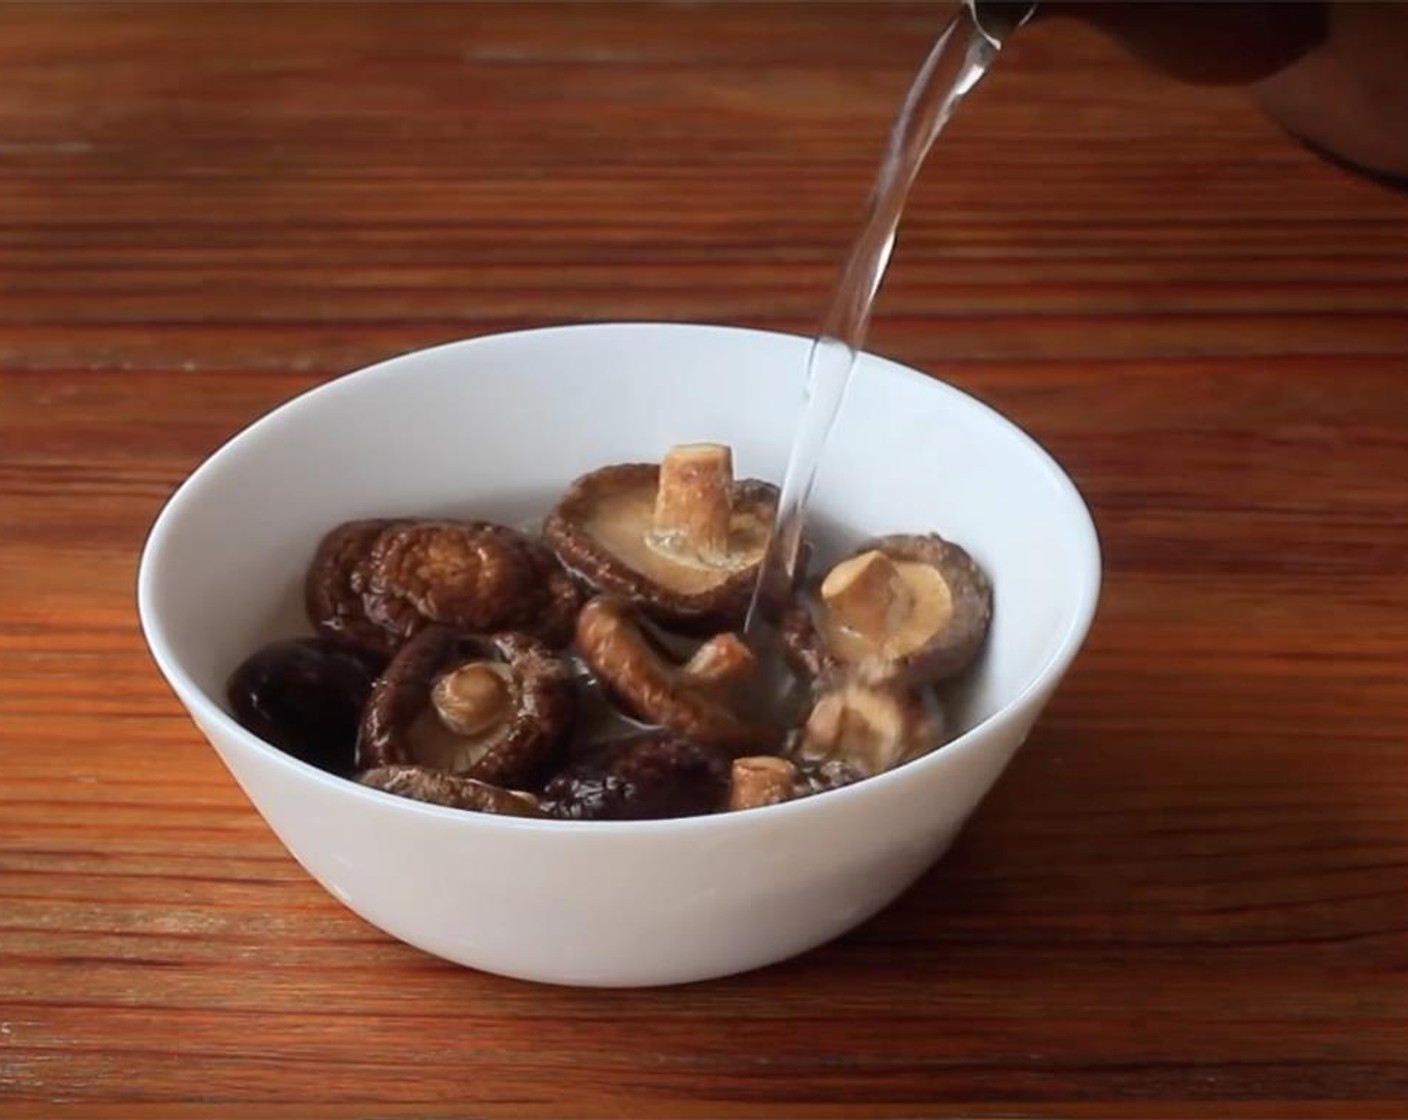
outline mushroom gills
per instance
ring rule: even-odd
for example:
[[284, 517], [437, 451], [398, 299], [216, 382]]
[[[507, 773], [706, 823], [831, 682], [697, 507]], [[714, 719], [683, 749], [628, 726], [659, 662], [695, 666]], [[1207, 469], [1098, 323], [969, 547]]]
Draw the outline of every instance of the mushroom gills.
[[557, 757], [575, 723], [577, 705], [569, 668], [544, 645], [526, 634], [504, 633], [486, 639], [457, 633], [443, 627], [429, 627], [410, 640], [395, 657], [373, 687], [362, 716], [357, 745], [357, 762], [361, 770], [392, 765], [417, 765], [509, 787], [532, 783]]
[[423, 766], [458, 773], [472, 770], [509, 732], [518, 703], [517, 688], [507, 664], [476, 661], [463, 664], [442, 675], [431, 688], [431, 702], [412, 722], [406, 732], [406, 745], [412, 760]]
[[718, 443], [676, 446], [658, 463], [640, 462], [609, 465], [576, 478], [556, 503], [544, 524], [544, 540], [580, 587], [593, 594], [611, 593], [629, 599], [657, 623], [686, 635], [704, 636], [742, 627], [771, 531], [778, 500], [777, 487], [755, 479], [734, 480], [731, 449]]
[[729, 524], [729, 552], [715, 563], [663, 543], [652, 529], [657, 494], [653, 487], [643, 487], [617, 494], [613, 501], [600, 503], [584, 520], [584, 529], [622, 563], [657, 583], [683, 593], [695, 593], [716, 586], [737, 571], [757, 563], [765, 549], [770, 523], [747, 508], [731, 513]]
[[944, 731], [941, 711], [932, 696], [890, 686], [878, 687], [852, 682], [823, 695], [816, 703], [803, 730], [799, 758], [812, 763], [843, 762], [862, 777], [874, 776], [931, 751], [941, 745]]

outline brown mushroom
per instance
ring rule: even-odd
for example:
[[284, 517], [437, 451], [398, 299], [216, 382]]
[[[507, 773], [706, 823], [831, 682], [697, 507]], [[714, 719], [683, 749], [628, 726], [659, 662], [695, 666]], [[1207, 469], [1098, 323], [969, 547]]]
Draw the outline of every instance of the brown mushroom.
[[360, 784], [406, 798], [460, 809], [518, 817], [543, 817], [537, 797], [530, 793], [503, 789], [479, 780], [424, 767], [411, 765], [392, 765], [365, 771], [357, 779]]
[[357, 743], [357, 761], [360, 768], [415, 764], [503, 786], [528, 786], [540, 780], [566, 741], [575, 717], [576, 701], [569, 669], [539, 642], [524, 634], [501, 634], [489, 639], [470, 638], [440, 626], [424, 630], [403, 647], [374, 685], [364, 712]]
[[844, 759], [835, 758], [820, 762], [797, 759], [797, 796], [806, 796], [835, 790], [859, 781], [865, 776]]
[[355, 771], [355, 747], [360, 719], [375, 680], [385, 668], [386, 658], [342, 641], [320, 636], [277, 640], [264, 645], [239, 664], [228, 679], [226, 693], [231, 710], [240, 724], [267, 742], [311, 765], [346, 777]]
[[952, 678], [970, 666], [986, 638], [993, 603], [989, 580], [964, 549], [937, 536], [894, 535], [874, 540], [832, 569], [814, 590], [813, 605], [795, 604], [784, 614], [780, 627], [781, 640], [792, 665], [824, 686], [855, 675], [873, 683], [924, 684]]
[[822, 761], [773, 755], [762, 755], [735, 759], [732, 766], [728, 810], [734, 810], [761, 807], [807, 797], [855, 783], [866, 776], [844, 758], [828, 758]]
[[660, 464], [628, 464], [605, 467], [576, 479], [547, 519], [543, 534], [563, 564], [594, 591], [628, 598], [657, 623], [695, 633], [737, 628], [743, 621], [772, 526], [778, 495], [774, 485], [754, 480], [734, 481], [731, 449], [718, 444], [696, 444], [673, 447]]
[[875, 686], [851, 682], [826, 693], [816, 702], [804, 729], [797, 755], [810, 764], [841, 763], [858, 777], [871, 777], [933, 750], [942, 741], [942, 719], [916, 693], [894, 686]]
[[321, 632], [389, 653], [427, 625], [440, 624], [471, 632], [515, 630], [532, 634], [555, 646], [568, 642], [581, 597], [568, 575], [548, 548], [507, 527], [483, 522], [455, 522], [400, 519], [355, 521], [339, 525], [324, 537], [307, 574], [305, 596], [309, 618]]
[[735, 634], [720, 634], [703, 643], [686, 662], [680, 663], [646, 632], [641, 615], [624, 599], [602, 595], [589, 602], [579, 615], [576, 636], [580, 656], [622, 708], [634, 718], [669, 730], [695, 741], [741, 751], [771, 748], [781, 740], [779, 729], [747, 719], [734, 709], [738, 695], [758, 669], [750, 649]]
[[724, 807], [729, 792], [729, 753], [658, 730], [600, 744], [594, 751], [563, 768], [545, 786], [542, 804], [547, 815], [564, 819], [595, 820], [666, 819], [713, 813]]
[[[472, 632], [519, 630], [554, 642], [564, 640], [567, 620], [579, 601], [568, 580], [545, 550], [511, 528], [482, 522], [422, 521], [388, 527], [376, 538], [366, 565], [364, 600], [367, 618], [403, 640], [428, 624], [437, 623]], [[554, 570], [558, 578], [548, 585]]]
[[374, 542], [386, 528], [405, 522], [392, 519], [367, 519], [344, 522], [327, 533], [320, 542], [305, 577], [305, 604], [308, 618], [320, 634], [384, 653], [392, 653], [397, 643], [393, 635], [367, 618], [362, 595], [367, 579], [366, 565]]
[[792, 799], [800, 794], [799, 785], [800, 776], [794, 762], [776, 755], [761, 755], [734, 759], [731, 772], [728, 809], [732, 811], [778, 804]]

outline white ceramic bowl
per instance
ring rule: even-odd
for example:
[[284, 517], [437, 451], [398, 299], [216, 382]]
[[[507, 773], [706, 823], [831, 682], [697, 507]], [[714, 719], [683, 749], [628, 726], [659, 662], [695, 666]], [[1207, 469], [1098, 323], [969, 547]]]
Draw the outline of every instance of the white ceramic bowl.
[[611, 324], [537, 330], [470, 340], [403, 356], [320, 387], [272, 412], [221, 448], [184, 483], [158, 518], [142, 558], [138, 589], [142, 627], [162, 674], [259, 812], [306, 871], [353, 911], [396, 938], [461, 964], [514, 977], [576, 985], [656, 985], [721, 976], [770, 964], [837, 937], [886, 906], [941, 855], [1026, 737], [1084, 640], [1099, 596], [1100, 551], [1088, 511], [1068, 477], [1029, 437], [987, 407], [948, 386], [878, 357], [863, 355], [818, 486], [816, 509], [856, 534], [936, 530], [966, 546], [993, 577], [996, 607], [988, 648], [957, 715], [968, 731], [940, 751], [895, 771], [827, 795], [748, 812], [672, 821], [538, 822], [462, 812], [403, 799], [332, 777], [283, 754], [241, 728], [228, 714], [223, 689], [230, 669], [265, 640], [308, 631], [301, 613], [301, 580], [316, 540], [338, 520], [374, 516], [451, 513], [515, 522], [541, 513], [572, 477], [610, 462], [656, 459], [672, 443], [710, 439], [733, 445], [739, 474], [780, 480], [801, 397], [807, 340], [765, 332], [689, 325]]

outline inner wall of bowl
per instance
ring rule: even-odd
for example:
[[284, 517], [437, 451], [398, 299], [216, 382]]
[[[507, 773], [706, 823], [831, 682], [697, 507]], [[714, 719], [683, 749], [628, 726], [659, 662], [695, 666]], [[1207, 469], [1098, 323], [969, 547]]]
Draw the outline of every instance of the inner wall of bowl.
[[[721, 328], [628, 325], [556, 329], [493, 337], [411, 355], [325, 386], [265, 418], [222, 449], [177, 495], [153, 541], [149, 587], [155, 631], [196, 687], [221, 707], [228, 672], [247, 654], [274, 635], [308, 632], [302, 611], [302, 574], [320, 536], [336, 522], [359, 517], [452, 514], [516, 523], [542, 514], [572, 477], [607, 463], [656, 460], [673, 443], [707, 440], [732, 444], [739, 474], [781, 480], [802, 391], [807, 343], [803, 339]], [[1082, 586], [1083, 542], [1069, 489], [1023, 437], [974, 401], [881, 359], [864, 356], [833, 438], [814, 499], [821, 523], [853, 535], [937, 531], [968, 548], [994, 579], [996, 608], [988, 649], [955, 714], [966, 728], [998, 711], [1041, 672], [1070, 624]]]

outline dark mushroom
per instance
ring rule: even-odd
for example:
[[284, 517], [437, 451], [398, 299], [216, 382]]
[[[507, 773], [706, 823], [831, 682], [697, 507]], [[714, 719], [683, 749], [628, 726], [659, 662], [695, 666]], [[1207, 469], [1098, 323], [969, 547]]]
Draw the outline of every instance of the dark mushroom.
[[695, 633], [737, 628], [744, 618], [770, 532], [778, 498], [776, 487], [756, 480], [733, 480], [731, 449], [714, 443], [674, 447], [660, 464], [626, 464], [607, 467], [577, 478], [547, 519], [543, 534], [563, 564], [594, 591], [626, 597], [660, 625]]
[[570, 670], [543, 645], [525, 634], [502, 634], [486, 639], [468, 637], [443, 627], [430, 627], [406, 644], [375, 683], [364, 712], [357, 744], [357, 762], [362, 769], [413, 764], [446, 771], [501, 786], [525, 787], [540, 781], [566, 741], [575, 718], [576, 703]]
[[568, 579], [545, 549], [508, 527], [480, 522], [422, 521], [388, 527], [376, 538], [367, 561], [363, 600], [368, 618], [402, 641], [429, 624], [440, 624], [470, 632], [519, 631], [538, 635], [551, 642], [561, 642], [570, 631], [569, 618], [579, 600]]
[[936, 709], [914, 692], [895, 685], [876, 686], [850, 682], [822, 695], [809, 715], [797, 752], [799, 759], [817, 768], [831, 763], [834, 777], [839, 766], [841, 774], [854, 774], [856, 779], [874, 776], [937, 748], [943, 738], [943, 723]]
[[542, 817], [538, 800], [532, 793], [504, 789], [479, 780], [424, 767], [407, 765], [377, 767], [360, 774], [357, 782], [368, 787], [415, 800], [465, 810], [519, 817]]
[[937, 536], [894, 535], [874, 540], [830, 571], [815, 590], [816, 603], [795, 603], [784, 615], [780, 627], [781, 638], [792, 666], [826, 686], [845, 676], [857, 676], [872, 683], [925, 684], [954, 678], [972, 664], [986, 637], [993, 607], [990, 581], [965, 550]]
[[345, 777], [355, 770], [354, 756], [360, 715], [374, 682], [386, 659], [326, 638], [302, 638], [270, 642], [245, 659], [230, 676], [226, 694], [238, 723], [278, 748], [310, 764]]
[[367, 579], [367, 565], [373, 545], [386, 528], [406, 522], [394, 519], [368, 519], [344, 522], [328, 532], [319, 544], [305, 578], [305, 602], [308, 618], [320, 634], [388, 654], [394, 651], [396, 640], [392, 634], [367, 618], [363, 597]]
[[864, 776], [843, 759], [832, 759], [821, 762], [813, 762], [799, 758], [796, 762], [798, 775], [798, 796], [806, 796], [838, 789], [861, 780]]
[[548, 816], [566, 819], [591, 820], [627, 820], [675, 818], [714, 813], [725, 806], [729, 787], [729, 754], [660, 730], [607, 743], [563, 769], [547, 783], [541, 803]]
[[812, 609], [805, 601], [794, 601], [783, 609], [778, 623], [777, 636], [787, 662], [799, 677], [812, 682], [814, 688], [821, 688], [838, 681], [846, 675], [844, 665], [830, 650], [816, 623]]
[[532, 634], [555, 646], [568, 642], [581, 596], [549, 548], [508, 527], [488, 523], [400, 519], [355, 521], [339, 525], [323, 538], [308, 572], [304, 594], [310, 619], [320, 632], [390, 653], [427, 625], [440, 624], [471, 632], [518, 631]]
[[734, 634], [720, 634], [703, 643], [686, 662], [677, 661], [649, 636], [638, 612], [623, 599], [600, 595], [585, 606], [577, 619], [577, 647], [584, 662], [628, 715], [698, 742], [739, 751], [765, 750], [777, 745], [783, 736], [778, 728], [745, 718], [735, 708], [736, 698], [758, 669], [751, 650]]

